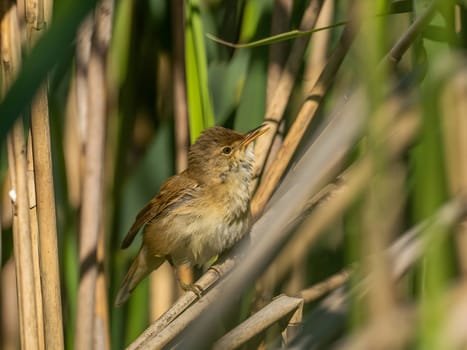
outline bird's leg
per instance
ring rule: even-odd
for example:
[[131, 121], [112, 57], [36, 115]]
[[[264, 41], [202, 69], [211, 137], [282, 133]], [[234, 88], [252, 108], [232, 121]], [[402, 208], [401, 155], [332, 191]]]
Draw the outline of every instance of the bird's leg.
[[174, 265], [171, 259], [170, 260], [168, 259], [174, 271], [174, 273], [179, 284], [181, 288], [185, 291], [191, 291], [196, 294], [198, 298], [201, 298], [203, 291], [203, 290], [199, 285], [190, 283], [188, 284], [182, 281], [181, 276], [180, 278], [179, 270], [175, 264]]

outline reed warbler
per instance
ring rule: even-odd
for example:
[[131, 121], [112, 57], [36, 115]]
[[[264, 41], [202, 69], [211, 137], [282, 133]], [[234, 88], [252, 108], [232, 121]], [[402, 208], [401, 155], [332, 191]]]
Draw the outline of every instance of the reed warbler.
[[122, 249], [126, 248], [131, 244], [139, 230], [143, 228], [143, 238], [140, 250], [125, 276], [114, 303], [119, 306], [126, 301], [137, 284], [166, 260], [174, 266], [186, 263], [193, 265], [202, 266], [215, 256], [232, 247], [248, 230], [251, 217], [249, 184], [253, 178], [254, 155], [252, 142], [268, 130], [268, 126], [262, 125], [245, 134], [218, 126], [206, 129], [190, 148], [188, 155], [188, 168], [178, 175], [170, 177], [161, 187], [160, 191], [139, 213], [121, 245]]

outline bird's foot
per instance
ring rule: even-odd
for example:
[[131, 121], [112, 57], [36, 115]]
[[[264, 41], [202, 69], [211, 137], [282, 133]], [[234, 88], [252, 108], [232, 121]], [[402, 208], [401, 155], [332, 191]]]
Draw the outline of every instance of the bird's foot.
[[218, 266], [212, 265], [207, 269], [213, 271], [217, 276], [218, 280], [222, 275], [221, 271], [216, 267]]
[[179, 281], [181, 288], [185, 291], [190, 291], [196, 294], [198, 298], [201, 298], [203, 291], [203, 290], [199, 285], [195, 284], [187, 284], [181, 281]]

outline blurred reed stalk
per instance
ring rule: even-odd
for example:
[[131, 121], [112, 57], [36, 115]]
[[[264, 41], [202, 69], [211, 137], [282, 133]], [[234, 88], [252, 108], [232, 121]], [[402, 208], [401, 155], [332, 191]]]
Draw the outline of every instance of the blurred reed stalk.
[[[80, 232], [80, 280], [78, 294], [77, 321], [76, 325], [75, 344], [75, 349], [91, 349], [100, 346], [109, 347], [108, 336], [108, 317], [96, 312], [96, 293], [98, 273], [98, 262], [97, 257], [98, 243], [104, 233], [102, 229], [104, 222], [103, 197], [104, 185], [103, 181], [104, 163], [104, 153], [106, 133], [107, 100], [106, 89], [106, 56], [111, 34], [113, 7], [113, 0], [101, 0], [96, 7], [94, 26], [87, 76], [88, 95], [86, 153]], [[98, 301], [100, 308], [107, 303], [106, 293], [98, 292], [99, 296], [105, 298]]]
[[[31, 135], [33, 159], [33, 169], [37, 207], [37, 220], [39, 236], [38, 240], [42, 294], [44, 333], [44, 344], [46, 349], [63, 349], [64, 345], [61, 297], [58, 252], [54, 183], [52, 167], [52, 154], [47, 92], [48, 88], [46, 80], [39, 89], [31, 106]], [[30, 49], [51, 21], [52, 1], [44, 0], [26, 0], [26, 16], [28, 43]]]
[[[98, 3], [95, 16], [96, 24], [95, 36], [91, 53], [90, 66], [90, 72], [93, 70], [99, 70], [98, 78], [94, 83], [92, 78], [89, 81], [92, 87], [90, 92], [99, 86], [104, 90], [104, 95], [99, 98], [103, 98], [96, 107], [103, 115], [104, 124], [107, 129], [107, 120], [109, 100], [108, 85], [107, 55], [112, 36], [114, 8], [114, 0], [101, 0], [102, 2]], [[106, 217], [107, 210], [102, 210], [98, 239], [97, 254], [98, 274], [96, 284], [96, 293], [94, 341], [94, 348], [107, 350], [110, 349], [110, 332], [109, 313], [108, 284], [105, 267], [105, 262], [107, 258], [107, 254], [106, 250], [108, 238], [106, 234], [106, 227], [108, 227]], [[106, 162], [105, 155], [105, 144], [106, 132], [104, 132], [104, 160], [102, 166], [104, 172]], [[100, 202], [103, 206], [107, 204], [103, 198]], [[102, 187], [101, 195], [103, 196], [104, 188], [104, 183]], [[96, 103], [91, 98], [90, 105]], [[90, 113], [88, 117], [94, 117]]]
[[[388, 81], [387, 68], [387, 61], [380, 62], [380, 57], [384, 56], [388, 44], [387, 17], [382, 17], [377, 19], [365, 21], [356, 41], [356, 47], [358, 59], [357, 63], [363, 71], [362, 81], [368, 107], [371, 111], [378, 110], [367, 120], [366, 133], [363, 141], [374, 168], [374, 174], [368, 181], [360, 208], [361, 222], [361, 239], [357, 249], [363, 260], [363, 276], [368, 278], [368, 292], [362, 306], [366, 311], [364, 318], [369, 322], [377, 322], [381, 315], [390, 315], [392, 311], [397, 309], [394, 284], [390, 274], [389, 260], [383, 252], [392, 240], [391, 235], [395, 234], [403, 203], [403, 198], [401, 191], [404, 181], [403, 176], [404, 172], [401, 166], [397, 166], [397, 159], [391, 159], [387, 144], [381, 144], [381, 140], [387, 139], [392, 126], [394, 122], [387, 119], [386, 115], [397, 115], [401, 103], [400, 99], [386, 99], [388, 86], [382, 82]], [[353, 11], [354, 21], [362, 23], [364, 18], [368, 18], [375, 13], [384, 13], [389, 3], [385, 1], [378, 2], [358, 3], [357, 11]]]
[[[464, 94], [467, 90], [467, 71], [465, 68], [457, 72], [455, 77], [447, 83], [442, 92], [442, 110], [443, 140], [445, 144], [445, 155], [449, 184], [449, 188], [451, 195], [467, 195], [467, 120], [464, 113], [467, 109], [467, 101]], [[467, 221], [465, 220], [457, 226], [456, 245], [457, 254], [461, 271], [464, 279], [467, 277]]]
[[[7, 140], [9, 170], [11, 182], [11, 188], [9, 192], [13, 208], [13, 238], [18, 296], [21, 348], [26, 349], [41, 349], [45, 346], [41, 341], [44, 337], [38, 333], [44, 331], [39, 328], [39, 317], [43, 316], [38, 314], [37, 301], [41, 300], [39, 284], [35, 282], [39, 276], [34, 272], [39, 270], [39, 266], [33, 266], [39, 262], [33, 258], [36, 253], [32, 250], [39, 248], [33, 246], [29, 210], [27, 162], [26, 156], [27, 152], [22, 118], [18, 118], [8, 136]], [[14, 80], [21, 64], [21, 36], [18, 21], [17, 7], [15, 3], [5, 0], [1, 4], [1, 37], [2, 93], [3, 97]]]
[[[187, 155], [189, 143], [189, 134], [185, 70], [185, 33], [184, 29], [185, 25], [185, 5], [183, 0], [175, 0], [171, 2], [172, 32], [173, 41], [172, 56], [172, 78], [173, 100], [175, 143], [175, 162], [176, 174], [187, 168]], [[153, 321], [157, 319], [166, 311], [167, 311], [176, 299], [176, 296], [182, 293], [178, 288], [173, 274], [173, 270], [166, 262], [162, 267], [150, 274], [150, 299], [151, 309], [150, 320]], [[190, 283], [193, 279], [191, 269], [187, 267], [183, 266], [179, 268], [179, 273], [182, 280]]]

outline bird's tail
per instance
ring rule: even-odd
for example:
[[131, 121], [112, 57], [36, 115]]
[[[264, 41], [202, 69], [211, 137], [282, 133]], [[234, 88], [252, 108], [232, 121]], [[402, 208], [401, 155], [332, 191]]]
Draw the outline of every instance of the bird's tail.
[[144, 279], [147, 275], [160, 266], [166, 259], [163, 257], [150, 256], [147, 252], [146, 248], [143, 246], [140, 250], [137, 256], [133, 262], [124, 278], [115, 300], [115, 306], [119, 306], [126, 302], [130, 295], [130, 294], [139, 282]]

